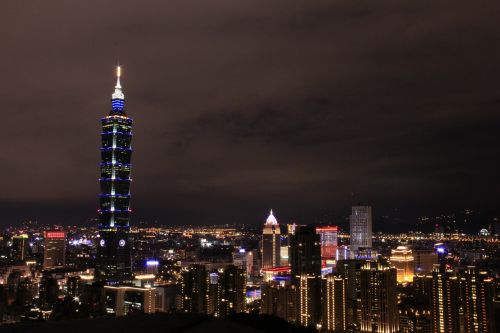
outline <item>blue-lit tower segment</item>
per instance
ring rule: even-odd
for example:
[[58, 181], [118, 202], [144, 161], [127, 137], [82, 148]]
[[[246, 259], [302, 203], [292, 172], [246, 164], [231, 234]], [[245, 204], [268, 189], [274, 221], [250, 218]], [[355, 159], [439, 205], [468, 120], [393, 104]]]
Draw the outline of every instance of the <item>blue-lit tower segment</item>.
[[112, 107], [109, 115], [101, 119], [102, 124], [101, 169], [100, 187], [99, 226], [99, 240], [96, 267], [96, 277], [109, 283], [118, 283], [131, 279], [131, 249], [129, 237], [131, 166], [131, 157], [132, 119], [126, 116], [124, 109], [125, 100], [120, 82], [121, 68], [117, 67], [117, 81], [111, 102]]

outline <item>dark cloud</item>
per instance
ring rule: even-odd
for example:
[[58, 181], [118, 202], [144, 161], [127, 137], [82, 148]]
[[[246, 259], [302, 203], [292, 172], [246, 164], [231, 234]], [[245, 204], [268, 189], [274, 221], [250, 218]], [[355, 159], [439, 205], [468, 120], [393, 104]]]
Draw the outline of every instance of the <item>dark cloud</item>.
[[2, 143], [0, 197], [3, 226], [31, 217], [47, 222], [79, 223], [95, 216], [99, 154], [99, 119], [107, 113], [113, 82], [112, 66], [119, 60], [124, 66], [124, 83], [128, 114], [135, 119], [133, 187], [134, 218], [171, 223], [260, 222], [269, 208], [275, 208], [284, 220], [319, 221], [346, 214], [350, 204], [359, 201], [371, 203], [382, 213], [397, 208], [409, 217], [416, 213], [479, 206], [494, 210], [500, 191], [498, 183], [500, 112], [500, 6], [497, 2], [392, 0], [364, 1], [172, 1], [111, 1], [12, 3], [0, 5], [0, 109], [2, 116], [0, 139]]

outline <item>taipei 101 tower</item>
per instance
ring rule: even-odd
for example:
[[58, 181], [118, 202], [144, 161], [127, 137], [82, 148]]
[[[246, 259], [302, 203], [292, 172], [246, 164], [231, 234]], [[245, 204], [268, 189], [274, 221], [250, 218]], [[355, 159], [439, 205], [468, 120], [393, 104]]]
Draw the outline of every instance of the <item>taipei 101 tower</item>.
[[109, 284], [117, 284], [124, 281], [131, 280], [132, 276], [131, 263], [131, 246], [129, 236], [130, 203], [131, 165], [131, 159], [132, 119], [127, 116], [124, 109], [125, 99], [120, 82], [121, 72], [121, 67], [117, 66], [117, 80], [114, 92], [111, 99], [111, 110], [109, 115], [101, 119], [102, 127], [101, 137], [102, 141], [100, 170], [101, 170], [100, 182], [99, 233], [97, 256], [95, 275], [97, 280], [105, 281]]

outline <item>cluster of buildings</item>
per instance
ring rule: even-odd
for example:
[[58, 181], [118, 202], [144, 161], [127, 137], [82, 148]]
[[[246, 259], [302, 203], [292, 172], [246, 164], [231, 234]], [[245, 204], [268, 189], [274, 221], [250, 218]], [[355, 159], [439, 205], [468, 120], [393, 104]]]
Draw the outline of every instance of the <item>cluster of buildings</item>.
[[[273, 315], [295, 324], [326, 332], [495, 332], [495, 302], [498, 298], [497, 269], [488, 269], [489, 254], [481, 251], [477, 257], [475, 248], [464, 247], [459, 253], [472, 253], [471, 262], [479, 265], [462, 265], [446, 244], [433, 242], [421, 235], [401, 236], [372, 234], [372, 208], [368, 206], [353, 206], [350, 214], [348, 235], [333, 225], [313, 225], [280, 224], [272, 210], [259, 233], [234, 227], [130, 229], [130, 208], [132, 119], [124, 113], [125, 100], [120, 81], [119, 66], [110, 114], [102, 119], [99, 210], [97, 228], [82, 231], [57, 228], [11, 233], [0, 240], [0, 315], [2, 322], [37, 319], [94, 317], [109, 315], [120, 316], [133, 313], [182, 312], [205, 314], [224, 319], [238, 312]], [[491, 238], [486, 244], [498, 249], [498, 239]]]

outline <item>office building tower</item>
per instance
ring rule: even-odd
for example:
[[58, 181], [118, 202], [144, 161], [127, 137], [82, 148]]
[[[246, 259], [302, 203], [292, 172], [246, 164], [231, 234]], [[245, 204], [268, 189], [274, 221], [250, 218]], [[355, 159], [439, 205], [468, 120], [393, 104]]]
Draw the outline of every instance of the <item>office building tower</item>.
[[312, 226], [297, 226], [293, 235], [290, 236], [290, 264], [292, 283], [296, 285], [298, 290], [298, 322], [304, 326], [315, 326], [320, 323], [321, 318], [321, 257], [320, 236], [316, 232], [316, 228]]
[[321, 278], [317, 275], [302, 273], [299, 278], [299, 287], [298, 291], [299, 295], [299, 324], [306, 327], [316, 327], [321, 321]]
[[11, 258], [17, 261], [22, 261], [26, 260], [29, 256], [29, 248], [28, 235], [26, 234], [19, 234], [21, 235], [16, 235], [12, 237], [11, 253]]
[[319, 276], [321, 275], [321, 256], [320, 237], [316, 232], [316, 228], [312, 226], [297, 226], [294, 233], [290, 238], [290, 262], [292, 278], [297, 278], [304, 274]]
[[182, 284], [181, 288], [182, 302], [182, 308], [184, 312], [195, 313], [206, 313], [207, 276], [207, 271], [205, 265], [194, 264], [196, 265], [190, 265], [186, 271], [182, 272]]
[[296, 285], [286, 282], [271, 281], [262, 285], [261, 290], [261, 299], [262, 303], [261, 308], [261, 313], [276, 316], [290, 322], [297, 322], [297, 304], [299, 304], [298, 296], [298, 289]]
[[462, 300], [463, 318], [463, 332], [468, 333], [491, 333], [496, 332], [495, 322], [494, 297], [494, 293], [495, 284], [494, 279], [485, 272], [479, 271], [479, 269], [470, 265], [467, 269], [459, 274], [460, 295]]
[[397, 298], [397, 274], [396, 269], [387, 265], [377, 262], [366, 262], [361, 269], [360, 274], [360, 281], [361, 285], [360, 292], [361, 332], [375, 332], [386, 333], [398, 332], [399, 324]]
[[101, 119], [102, 127], [101, 139], [102, 143], [101, 151], [100, 204], [98, 212], [99, 216], [99, 237], [97, 247], [96, 276], [98, 280], [104, 280], [110, 283], [117, 283], [130, 280], [132, 276], [131, 265], [131, 246], [129, 236], [130, 201], [131, 167], [131, 157], [132, 119], [127, 116], [124, 110], [125, 99], [120, 82], [121, 68], [117, 66], [117, 81], [111, 101], [112, 106], [109, 115]]
[[245, 299], [246, 291], [246, 271], [233, 265], [230, 265], [223, 268], [218, 277], [219, 290], [218, 303], [218, 309], [217, 313], [219, 318], [225, 318], [229, 315], [244, 312], [246, 307]]
[[271, 210], [270, 214], [263, 228], [262, 241], [262, 268], [276, 267], [280, 266], [280, 251], [281, 247], [280, 240], [280, 227], [278, 223]]
[[395, 249], [391, 249], [390, 263], [396, 268], [397, 272], [397, 283], [410, 283], [413, 281], [414, 271], [414, 259], [412, 255], [412, 250], [405, 246], [399, 246]]
[[320, 236], [321, 256], [323, 265], [332, 265], [335, 263], [337, 248], [337, 240], [338, 226], [322, 226], [315, 229]]
[[347, 328], [348, 321], [347, 316], [347, 279], [343, 277], [330, 274], [322, 279], [322, 328], [329, 332], [345, 331]]
[[433, 279], [432, 275], [424, 275], [418, 274], [413, 277], [414, 297], [418, 302], [427, 306], [429, 310], [432, 303], [432, 289]]
[[207, 283], [207, 314], [216, 316], [220, 315], [218, 313], [220, 296], [219, 279], [219, 271], [215, 270], [209, 273]]
[[454, 275], [452, 270], [447, 269], [445, 265], [435, 265], [432, 274], [433, 279], [432, 286], [432, 308], [431, 308], [433, 316], [433, 332], [442, 333], [450, 333], [459, 332], [459, 287], [457, 277]]
[[365, 260], [352, 259], [348, 260], [342, 260], [337, 262], [336, 269], [337, 274], [347, 279], [346, 288], [347, 316], [348, 322], [357, 326], [358, 327], [360, 326], [361, 316], [360, 294], [361, 292], [361, 277], [360, 279], [361, 269], [367, 261]]
[[350, 218], [350, 242], [351, 250], [355, 253], [362, 249], [372, 249], [372, 208], [369, 206], [352, 206], [352, 212]]
[[105, 286], [104, 290], [106, 302], [105, 304], [107, 314], [114, 314], [117, 316], [122, 316], [134, 313], [138, 314], [142, 313], [147, 314], [151, 314], [155, 312], [155, 303], [156, 297], [154, 288], [142, 288], [126, 286]]
[[438, 254], [432, 249], [413, 249], [414, 265], [414, 270], [415, 274], [431, 274], [433, 267], [433, 265], [438, 264]]
[[46, 231], [44, 237], [44, 252], [43, 269], [50, 269], [60, 267], [64, 267], [65, 263], [66, 249], [66, 232], [58, 230], [52, 231]]

